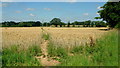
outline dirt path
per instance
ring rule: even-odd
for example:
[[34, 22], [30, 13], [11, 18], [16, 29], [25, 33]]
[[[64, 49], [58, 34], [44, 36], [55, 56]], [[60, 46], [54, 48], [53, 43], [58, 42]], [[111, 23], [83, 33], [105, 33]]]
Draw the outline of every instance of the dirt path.
[[[56, 60], [52, 59], [52, 57], [48, 57], [48, 53], [47, 49], [49, 41], [50, 40], [43, 40], [45, 41], [41, 44], [42, 56], [37, 56], [36, 58], [40, 60], [40, 62], [42, 65], [43, 66], [55, 66], [59, 64], [60, 62]], [[45, 32], [44, 30], [43, 32]], [[46, 32], [45, 34], [47, 34]]]
[[48, 42], [48, 40], [44, 40], [44, 41], [41, 45], [42, 55], [43, 53], [45, 57], [46, 56], [48, 55], [47, 48], [49, 40]]

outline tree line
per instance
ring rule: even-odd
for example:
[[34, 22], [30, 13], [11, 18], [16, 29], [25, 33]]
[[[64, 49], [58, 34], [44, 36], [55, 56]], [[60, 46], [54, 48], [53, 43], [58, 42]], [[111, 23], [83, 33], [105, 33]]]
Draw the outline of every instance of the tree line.
[[102, 21], [91, 21], [91, 20], [80, 22], [77, 21], [65, 23], [60, 21], [62, 20], [58, 18], [55, 18], [53, 19], [49, 22], [43, 22], [43, 23], [39, 21], [28, 21], [22, 22], [8, 21], [2, 22], [2, 27], [41, 27], [39, 26], [43, 27], [41, 26], [46, 27], [51, 27], [49, 26], [56, 27], [106, 27], [107, 25], [108, 24]]

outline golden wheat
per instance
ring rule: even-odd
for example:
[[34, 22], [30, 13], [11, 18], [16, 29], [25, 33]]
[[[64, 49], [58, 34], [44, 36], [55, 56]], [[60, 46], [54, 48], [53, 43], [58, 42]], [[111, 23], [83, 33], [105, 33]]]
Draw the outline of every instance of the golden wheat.
[[4, 28], [2, 28], [2, 44], [3, 48], [6, 47], [8, 47], [12, 45], [19, 45], [24, 48], [26, 48], [31, 45], [40, 45], [42, 41], [41, 36], [41, 28], [39, 27], [8, 27], [10, 28], [6, 27]]
[[50, 35], [51, 36], [51, 40], [54, 44], [55, 45], [65, 46], [69, 47], [81, 45], [85, 45], [90, 43], [91, 44], [90, 40], [91, 42], [91, 36], [92, 38], [92, 43], [94, 41], [95, 43], [96, 38], [98, 38], [105, 34], [105, 33], [109, 31], [98, 30], [101, 29], [106, 29], [104, 28], [44, 28]]
[[[50, 41], [52, 41], [53, 44], [57, 46], [62, 46], [66, 47], [66, 46], [70, 48], [70, 47], [75, 46], [88, 44], [90, 43], [91, 45], [91, 39], [92, 37], [92, 42], [95, 42], [96, 38], [98, 38], [105, 34], [105, 33], [109, 31], [98, 30], [101, 29], [106, 29], [104, 28], [57, 28], [47, 27], [43, 27], [44, 30], [48, 33], [49, 33], [51, 38]], [[41, 38], [42, 34], [42, 29], [39, 27], [9, 27], [11, 28], [4, 27], [6, 28], [2, 28], [2, 43], [3, 47], [7, 47], [11, 45], [22, 45], [20, 46], [26, 48], [30, 45], [40, 45], [42, 43], [43, 39]]]

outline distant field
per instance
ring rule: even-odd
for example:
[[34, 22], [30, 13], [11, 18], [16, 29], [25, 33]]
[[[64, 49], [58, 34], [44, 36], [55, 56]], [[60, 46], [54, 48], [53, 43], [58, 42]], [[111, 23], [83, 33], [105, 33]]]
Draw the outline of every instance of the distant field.
[[[105, 28], [57, 28], [47, 27], [43, 27], [44, 30], [48, 32], [51, 36], [51, 42], [52, 40], [54, 44], [57, 45], [66, 45], [64, 46], [73, 45], [79, 45], [87, 43], [89, 43], [89, 37], [91, 37], [95, 40], [97, 38], [98, 38], [108, 31], [100, 30], [101, 29], [107, 29]], [[3, 28], [2, 29], [2, 43], [3, 47], [9, 46], [12, 45], [21, 45], [27, 47], [28, 45], [32, 45], [36, 44], [37, 45], [42, 44], [40, 43], [44, 40], [41, 39], [41, 35], [42, 33], [41, 27], [5, 27]]]

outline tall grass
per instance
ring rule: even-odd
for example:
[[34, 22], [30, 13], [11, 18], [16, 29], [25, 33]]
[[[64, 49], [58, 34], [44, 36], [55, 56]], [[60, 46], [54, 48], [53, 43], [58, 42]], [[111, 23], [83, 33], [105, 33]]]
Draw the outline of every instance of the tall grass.
[[96, 63], [97, 61], [97, 64], [101, 65], [112, 66], [118, 65], [118, 32], [117, 31], [113, 31], [111, 32], [107, 35], [102, 38], [96, 42], [97, 44], [96, 45], [96, 49], [97, 49], [93, 54], [93, 59]]
[[13, 46], [12, 46], [8, 48], [4, 48], [3, 50], [2, 61], [2, 65], [5, 66], [40, 66], [40, 65], [39, 61], [35, 58], [36, 55], [40, 55], [41, 53], [40, 47], [39, 47], [36, 45], [30, 46], [27, 50], [23, 50], [18, 47], [20, 46], [15, 45]]
[[96, 41], [96, 44], [93, 46], [87, 46], [89, 45], [84, 46], [80, 47], [82, 46], [75, 46], [71, 51], [71, 53], [75, 54], [73, 55], [75, 56], [66, 56], [68, 57], [61, 62], [61, 66], [117, 66], [118, 64], [118, 35], [117, 31], [113, 31], [109, 33]]
[[2, 67], [2, 51], [0, 49], [0, 67]]
[[58, 47], [52, 44], [52, 42], [49, 42], [48, 49], [48, 53], [50, 57], [54, 57], [55, 56], [59, 57], [64, 58], [67, 56], [67, 52], [65, 48], [58, 46]]

